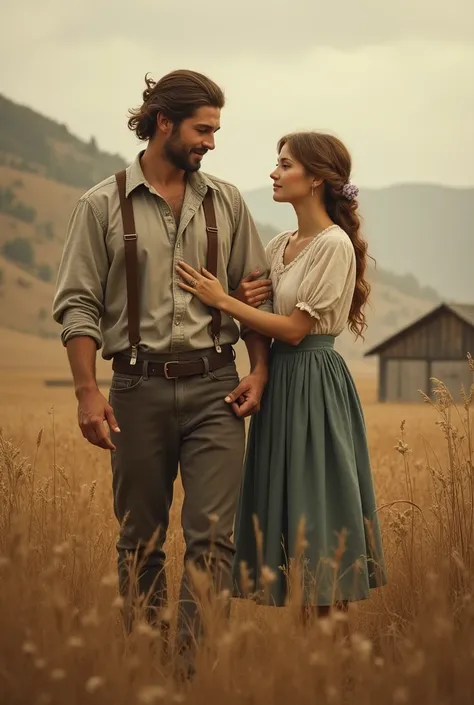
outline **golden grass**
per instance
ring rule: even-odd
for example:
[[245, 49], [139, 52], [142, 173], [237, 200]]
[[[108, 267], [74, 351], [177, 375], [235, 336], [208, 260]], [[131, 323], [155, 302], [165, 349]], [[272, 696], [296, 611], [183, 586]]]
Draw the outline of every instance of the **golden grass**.
[[[2, 373], [0, 411], [0, 702], [10, 704], [159, 703], [281, 703], [290, 698], [297, 703], [381, 703], [472, 703], [474, 695], [474, 622], [473, 545], [474, 504], [472, 431], [468, 405], [455, 409], [440, 385], [437, 403], [396, 406], [376, 404], [373, 378], [360, 378], [390, 584], [348, 612], [350, 640], [334, 639], [337, 620], [323, 621], [304, 631], [297, 623], [290, 609], [261, 608], [245, 600], [233, 604], [229, 632], [220, 632], [210, 604], [206, 611], [212, 636], [199, 653], [197, 676], [187, 688], [179, 688], [172, 677], [172, 664], [161, 663], [159, 634], [142, 622], [127, 640], [122, 633], [115, 570], [116, 525], [112, 510], [108, 454], [85, 443], [79, 431], [72, 390], [42, 388], [39, 374], [25, 368]], [[178, 484], [167, 545], [171, 611], [174, 620], [183, 549], [180, 525], [181, 488]]]

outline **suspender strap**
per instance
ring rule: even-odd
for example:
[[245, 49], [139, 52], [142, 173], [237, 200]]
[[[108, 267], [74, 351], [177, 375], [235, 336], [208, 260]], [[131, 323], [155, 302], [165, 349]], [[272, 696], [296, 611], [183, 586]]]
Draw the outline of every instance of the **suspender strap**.
[[[203, 201], [204, 215], [205, 215], [208, 244], [207, 261], [206, 268], [212, 275], [217, 276], [218, 248], [218, 232], [211, 188], [208, 189]], [[219, 342], [221, 323], [221, 312], [217, 309], [211, 307], [211, 314], [212, 318], [211, 327], [211, 334], [217, 351], [221, 353], [221, 348]]]
[[135, 364], [137, 357], [137, 348], [140, 341], [139, 324], [139, 283], [137, 249], [137, 236], [135, 227], [133, 207], [131, 199], [126, 197], [126, 172], [124, 170], [116, 174], [124, 232], [124, 250], [126, 274], [128, 322], [129, 339], [132, 350], [131, 365]]
[[[118, 188], [124, 235], [124, 251], [126, 274], [127, 302], [129, 339], [132, 350], [131, 365], [136, 364], [137, 359], [138, 345], [140, 341], [139, 324], [139, 279], [137, 249], [137, 241], [132, 200], [126, 197], [126, 171], [124, 170], [115, 175]], [[218, 245], [218, 232], [212, 194], [209, 188], [203, 200], [208, 245], [207, 262], [206, 267], [213, 275], [217, 277]], [[221, 323], [221, 314], [219, 310], [212, 308], [211, 313], [212, 318], [211, 327], [211, 333], [216, 350], [220, 353], [222, 349], [219, 342]]]

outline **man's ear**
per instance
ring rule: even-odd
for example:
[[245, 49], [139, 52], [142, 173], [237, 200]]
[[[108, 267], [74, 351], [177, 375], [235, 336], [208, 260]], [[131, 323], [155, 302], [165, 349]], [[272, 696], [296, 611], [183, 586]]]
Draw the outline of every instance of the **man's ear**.
[[170, 134], [173, 128], [173, 124], [171, 120], [161, 113], [158, 113], [156, 119], [157, 128], [162, 134], [166, 135]]

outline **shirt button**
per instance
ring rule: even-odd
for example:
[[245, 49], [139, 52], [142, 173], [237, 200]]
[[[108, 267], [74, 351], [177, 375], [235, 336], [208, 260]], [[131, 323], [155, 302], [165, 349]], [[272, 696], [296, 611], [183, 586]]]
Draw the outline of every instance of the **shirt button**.
[[180, 320], [176, 319], [178, 320], [175, 320], [175, 325], [178, 326], [180, 325]]

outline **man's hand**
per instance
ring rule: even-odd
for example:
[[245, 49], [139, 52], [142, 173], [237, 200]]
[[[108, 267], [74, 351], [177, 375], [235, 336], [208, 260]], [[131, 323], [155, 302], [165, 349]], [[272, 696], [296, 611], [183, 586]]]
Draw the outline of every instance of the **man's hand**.
[[273, 298], [272, 287], [272, 283], [270, 279], [258, 280], [260, 274], [259, 270], [255, 270], [242, 279], [238, 288], [232, 293], [232, 297], [253, 307], [257, 308], [266, 301]]
[[107, 434], [104, 425], [104, 421], [107, 421], [110, 429], [116, 432], [120, 432], [112, 407], [98, 389], [94, 389], [86, 392], [82, 392], [78, 397], [78, 422], [83, 436], [92, 444], [107, 450], [115, 450], [116, 448]]
[[232, 408], [237, 417], [243, 418], [252, 415], [260, 410], [260, 406], [261, 398], [263, 394], [265, 386], [267, 380], [262, 374], [258, 374], [254, 372], [243, 378], [239, 384], [225, 399], [226, 402], [232, 404]]

